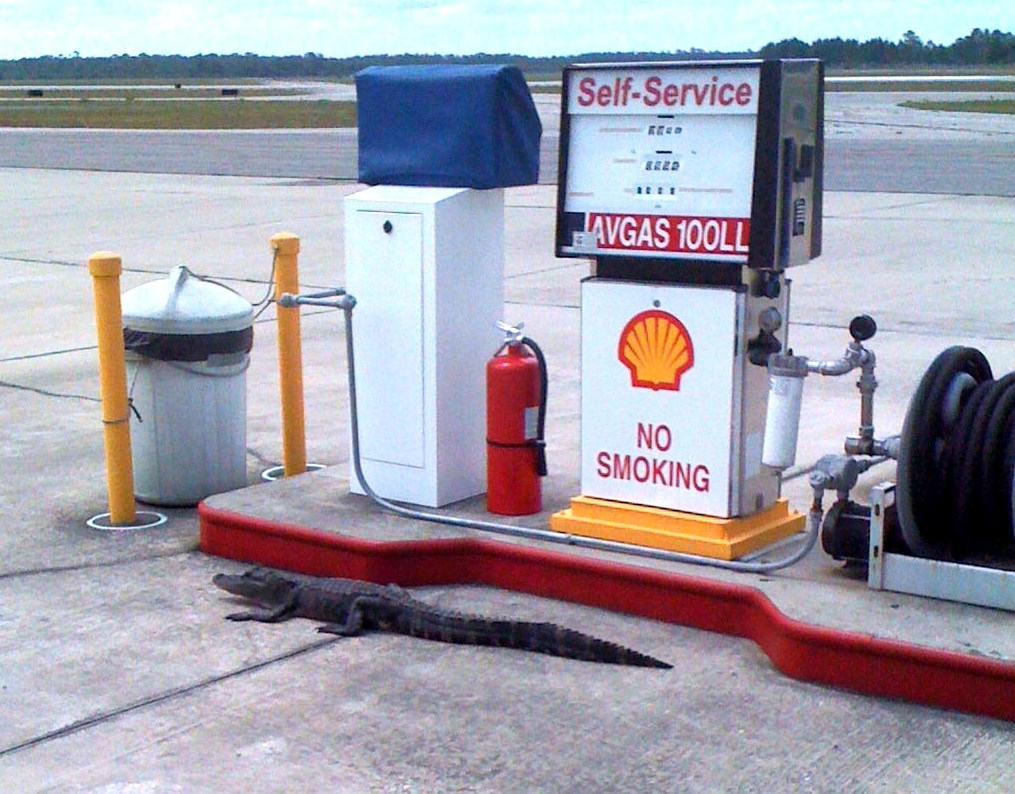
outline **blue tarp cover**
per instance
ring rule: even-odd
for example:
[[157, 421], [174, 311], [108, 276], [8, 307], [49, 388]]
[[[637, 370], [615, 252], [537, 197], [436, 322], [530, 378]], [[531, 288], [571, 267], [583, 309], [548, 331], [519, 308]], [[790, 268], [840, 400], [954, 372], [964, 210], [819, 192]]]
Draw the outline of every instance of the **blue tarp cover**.
[[540, 136], [542, 129], [530, 92], [518, 67], [501, 65], [432, 65], [420, 66], [369, 67], [356, 75], [358, 127], [359, 181], [368, 184], [492, 188], [534, 184], [538, 181]]

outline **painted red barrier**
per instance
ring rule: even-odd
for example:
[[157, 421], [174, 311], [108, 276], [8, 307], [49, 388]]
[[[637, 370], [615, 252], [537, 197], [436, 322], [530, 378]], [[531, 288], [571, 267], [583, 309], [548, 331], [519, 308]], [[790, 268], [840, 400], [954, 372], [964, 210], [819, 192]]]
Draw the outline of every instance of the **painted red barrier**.
[[483, 539], [465, 538], [383, 542], [370, 541], [217, 510], [202, 503], [198, 506], [201, 548], [208, 554], [321, 576], [337, 576], [410, 586], [457, 584], [481, 584], [579, 603], [753, 640], [781, 672], [800, 680], [877, 696], [966, 712], [1015, 722], [1015, 664], [816, 626], [786, 617], [761, 591], [751, 587]]

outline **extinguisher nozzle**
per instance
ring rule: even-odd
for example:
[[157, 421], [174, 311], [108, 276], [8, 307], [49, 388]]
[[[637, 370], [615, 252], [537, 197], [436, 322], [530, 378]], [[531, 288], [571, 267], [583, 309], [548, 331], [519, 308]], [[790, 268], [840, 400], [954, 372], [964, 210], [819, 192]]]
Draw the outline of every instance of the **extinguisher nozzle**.
[[537, 462], [537, 474], [540, 476], [547, 476], [548, 473], [546, 455], [545, 442], [543, 439], [538, 439], [533, 442], [536, 448]]

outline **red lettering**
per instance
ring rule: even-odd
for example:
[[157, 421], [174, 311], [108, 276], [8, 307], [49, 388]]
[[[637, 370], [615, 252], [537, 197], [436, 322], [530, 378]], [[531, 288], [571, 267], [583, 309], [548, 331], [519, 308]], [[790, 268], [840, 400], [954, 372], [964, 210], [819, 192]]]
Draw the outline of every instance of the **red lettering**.
[[629, 75], [621, 82], [618, 77], [617, 83], [618, 91], [618, 104], [625, 106], [628, 104], [628, 99], [631, 91], [632, 79]]
[[672, 443], [672, 434], [668, 426], [663, 424], [657, 426], [637, 422], [636, 439], [637, 448], [657, 449], [664, 452], [669, 449]]
[[578, 81], [576, 101], [578, 106], [585, 108], [596, 106], [603, 108], [614, 107], [627, 107], [632, 100], [639, 101], [645, 108], [688, 106], [729, 108], [735, 106], [746, 107], [753, 102], [753, 86], [749, 83], [719, 82], [719, 75], [711, 75], [706, 82], [667, 82], [657, 73], [646, 77], [641, 83], [640, 90], [635, 90], [634, 78], [630, 75], [616, 76], [608, 84], [599, 84], [594, 76], [588, 75]]
[[673, 487], [682, 487], [686, 490], [690, 485], [690, 464], [682, 464], [678, 462], [675, 465], [675, 472], [673, 480]]
[[659, 87], [662, 81], [659, 76], [653, 75], [645, 80], [643, 94], [643, 103], [649, 107], [654, 107], [659, 103], [660, 99]]
[[708, 492], [710, 484], [709, 472], [708, 468], [703, 465], [699, 465], [694, 468], [693, 479], [693, 484], [696, 491], [703, 492]]
[[705, 492], [709, 491], [710, 485], [709, 469], [703, 464], [683, 463], [663, 458], [650, 458], [641, 455], [633, 457], [628, 454], [610, 453], [606, 451], [599, 451], [596, 456], [596, 475], [602, 479], [633, 480], [642, 484], [648, 483], [668, 487]]

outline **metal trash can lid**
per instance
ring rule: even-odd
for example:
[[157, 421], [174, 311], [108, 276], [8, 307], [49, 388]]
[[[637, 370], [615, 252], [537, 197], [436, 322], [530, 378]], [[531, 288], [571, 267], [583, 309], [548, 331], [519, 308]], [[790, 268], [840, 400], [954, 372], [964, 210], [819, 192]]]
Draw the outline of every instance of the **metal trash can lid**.
[[173, 267], [166, 279], [145, 283], [124, 293], [121, 300], [124, 327], [137, 331], [162, 334], [198, 335], [213, 334], [243, 330], [253, 325], [253, 308], [249, 301], [228, 287], [204, 279], [194, 274], [184, 265]]
[[167, 361], [207, 361], [212, 356], [230, 356], [249, 353], [253, 342], [253, 308], [247, 300], [229, 288], [201, 278], [182, 265], [171, 269], [168, 279], [146, 283], [125, 293], [122, 297], [124, 348], [149, 358]]

